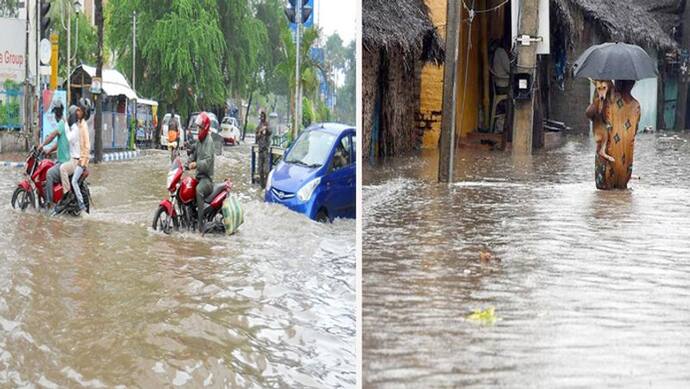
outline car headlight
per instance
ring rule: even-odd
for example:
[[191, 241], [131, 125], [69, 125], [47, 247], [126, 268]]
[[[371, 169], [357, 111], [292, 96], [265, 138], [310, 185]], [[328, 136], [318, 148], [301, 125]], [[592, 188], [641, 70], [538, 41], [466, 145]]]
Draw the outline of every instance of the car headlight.
[[274, 170], [272, 169], [269, 173], [267, 177], [266, 183], [265, 186], [266, 190], [270, 189], [272, 184], [272, 177]]
[[321, 178], [319, 177], [314, 179], [306, 184], [297, 192], [297, 196], [300, 201], [304, 202], [308, 201], [311, 197], [314, 191], [318, 186], [320, 184]]

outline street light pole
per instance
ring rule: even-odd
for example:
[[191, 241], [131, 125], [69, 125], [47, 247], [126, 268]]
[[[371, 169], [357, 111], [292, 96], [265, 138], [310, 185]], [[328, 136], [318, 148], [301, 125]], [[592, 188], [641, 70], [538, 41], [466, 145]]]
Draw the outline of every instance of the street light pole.
[[[95, 163], [101, 162], [103, 158], [102, 119], [102, 98], [101, 90], [98, 90], [94, 97], [96, 108], [94, 120], [95, 146]], [[96, 78], [102, 83], [103, 51], [103, 5], [102, 0], [95, 0], [95, 7], [97, 31], [97, 39], [98, 43], [97, 52], [97, 57]]]
[[295, 14], [296, 30], [296, 71], [295, 78], [296, 76], [295, 87], [295, 124], [293, 132], [293, 140], [297, 137], [299, 131], [301, 119], [301, 88], [300, 65], [300, 30], [302, 18], [302, 0], [297, 0], [295, 3], [296, 10]]
[[[23, 127], [24, 134], [28, 136], [31, 130], [30, 124], [32, 119], [31, 110], [31, 100], [29, 94], [30, 90], [29, 83], [29, 62], [28, 64], [29, 52], [30, 28], [29, 6], [28, 1], [25, 2], [26, 18], [26, 30], [25, 53], [24, 63], [25, 67], [24, 94], [24, 129]], [[28, 138], [25, 138], [25, 145], [28, 149]]]
[[67, 62], [66, 66], [67, 66], [66, 73], [67, 77], [66, 84], [67, 82], [66, 94], [67, 92], [66, 102], [66, 106], [69, 108], [71, 99], [71, 86], [70, 82], [71, 76], [70, 78], [71, 72], [71, 13], [69, 9], [67, 11], [67, 57], [66, 55]]
[[135, 61], [136, 55], [136, 11], [134, 11], [133, 14], [132, 38], [132, 48], [133, 46], [132, 53], [132, 88], [136, 93], [136, 68], [135, 70], [136, 65]]

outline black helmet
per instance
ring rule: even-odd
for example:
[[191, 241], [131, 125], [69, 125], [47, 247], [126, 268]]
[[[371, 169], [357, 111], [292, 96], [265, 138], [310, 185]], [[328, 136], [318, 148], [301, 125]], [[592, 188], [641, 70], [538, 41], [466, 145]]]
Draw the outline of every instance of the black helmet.
[[57, 100], [53, 105], [53, 107], [51, 111], [56, 117], [58, 116], [61, 118], [63, 114], [64, 110], [64, 106], [61, 100]]
[[77, 110], [77, 106], [75, 105], [71, 105], [68, 110], [68, 124], [70, 127], [75, 123], [77, 122], [76, 112]]
[[78, 107], [81, 108], [84, 114], [84, 120], [88, 120], [90, 117], [93, 107], [91, 101], [87, 98], [84, 97], [80, 98], [78, 103]]

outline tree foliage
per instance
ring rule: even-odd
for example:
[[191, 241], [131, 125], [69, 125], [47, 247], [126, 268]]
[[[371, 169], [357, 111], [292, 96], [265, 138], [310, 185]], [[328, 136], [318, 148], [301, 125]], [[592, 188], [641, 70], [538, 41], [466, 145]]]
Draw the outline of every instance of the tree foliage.
[[109, 42], [117, 57], [116, 67], [126, 74], [131, 74], [132, 52], [132, 12], [137, 9], [137, 47], [136, 58], [137, 90], [139, 94], [157, 99], [162, 106], [175, 107], [177, 111], [185, 114], [203, 107], [217, 106], [224, 103], [226, 89], [222, 83], [223, 75], [220, 62], [226, 49], [226, 43], [220, 28], [216, 2], [209, 0], [154, 0], [150, 1], [136, 0], [110, 0], [108, 4], [107, 13]]
[[356, 44], [353, 39], [344, 52], [344, 57], [345, 61], [342, 70], [345, 78], [342, 86], [338, 87], [336, 91], [336, 97], [335, 116], [337, 120], [346, 123], [355, 124], [356, 116]]
[[11, 18], [18, 17], [19, 5], [19, 0], [0, 0], [0, 17], [6, 17]]
[[[71, 55], [74, 59], [72, 63], [72, 70], [81, 63], [92, 65], [96, 63], [97, 47], [97, 37], [96, 30], [83, 14], [71, 14], [71, 21], [70, 25], [71, 33]], [[67, 76], [67, 35], [66, 26], [58, 25], [59, 45], [59, 60], [58, 73], [60, 78], [63, 79]], [[107, 50], [103, 52], [107, 63]]]

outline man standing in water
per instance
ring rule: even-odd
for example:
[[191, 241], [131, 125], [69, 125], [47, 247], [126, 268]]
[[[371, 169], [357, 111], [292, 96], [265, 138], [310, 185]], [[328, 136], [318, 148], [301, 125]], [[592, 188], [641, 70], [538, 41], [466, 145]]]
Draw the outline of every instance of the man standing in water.
[[213, 184], [212, 180], [214, 171], [214, 146], [212, 137], [209, 136], [211, 121], [206, 112], [201, 112], [197, 117], [195, 123], [198, 128], [198, 139], [193, 157], [194, 161], [190, 163], [189, 168], [198, 170], [196, 176], [198, 183], [196, 189], [196, 196], [198, 227], [199, 231], [203, 233], [204, 223], [203, 213], [204, 210], [205, 198], [213, 192]]
[[258, 167], [260, 178], [260, 184], [262, 188], [265, 188], [266, 180], [270, 166], [270, 155], [271, 137], [272, 133], [270, 129], [267, 121], [265, 112], [263, 110], [260, 114], [260, 121], [257, 127], [256, 134], [256, 142], [258, 146]]
[[57, 161], [53, 167], [48, 170], [46, 178], [45, 195], [46, 201], [45, 206], [49, 214], [52, 208], [53, 185], [60, 180], [60, 165], [70, 161], [70, 152], [69, 143], [67, 135], [68, 128], [63, 119], [64, 106], [60, 100], [53, 107], [52, 112], [57, 122], [55, 130], [48, 135], [44, 141], [38, 148], [39, 151], [43, 151], [46, 145], [51, 143], [57, 137], [56, 145], [45, 151], [46, 156], [57, 150]]

